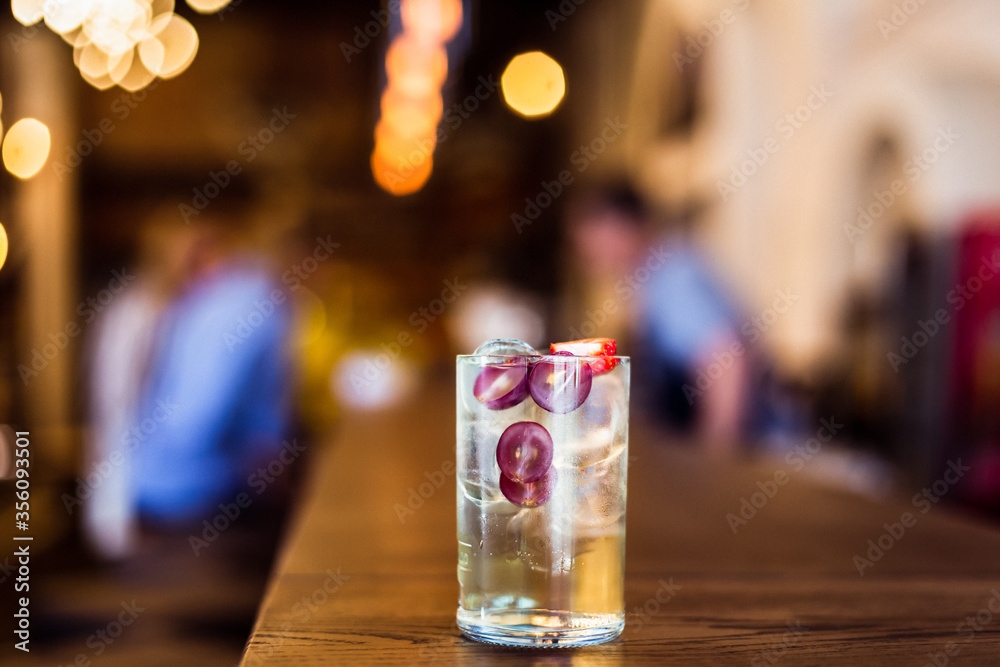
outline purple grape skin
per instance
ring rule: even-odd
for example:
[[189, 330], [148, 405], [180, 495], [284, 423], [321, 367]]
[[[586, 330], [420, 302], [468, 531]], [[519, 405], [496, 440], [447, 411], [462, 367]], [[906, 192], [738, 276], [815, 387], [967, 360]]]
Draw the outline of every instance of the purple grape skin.
[[503, 475], [511, 480], [522, 484], [534, 482], [542, 478], [551, 466], [553, 457], [553, 441], [551, 436], [542, 425], [529, 421], [521, 421], [508, 426], [499, 439], [496, 452], [497, 461]]
[[555, 467], [550, 467], [547, 473], [540, 479], [534, 482], [523, 484], [516, 482], [501, 474], [499, 482], [499, 487], [504, 496], [512, 503], [519, 506], [529, 508], [538, 507], [547, 501], [555, 487], [557, 476]]
[[[589, 364], [569, 353], [558, 352], [536, 363], [529, 374], [528, 389], [531, 396], [540, 407], [555, 414], [564, 414], [574, 411], [584, 403], [591, 390], [593, 374]], [[552, 358], [564, 356], [574, 357], [566, 360]]]
[[501, 410], [515, 406], [521, 403], [528, 396], [528, 365], [525, 357], [515, 357], [500, 363], [490, 364], [482, 369], [476, 379], [473, 388], [474, 395], [488, 410]]

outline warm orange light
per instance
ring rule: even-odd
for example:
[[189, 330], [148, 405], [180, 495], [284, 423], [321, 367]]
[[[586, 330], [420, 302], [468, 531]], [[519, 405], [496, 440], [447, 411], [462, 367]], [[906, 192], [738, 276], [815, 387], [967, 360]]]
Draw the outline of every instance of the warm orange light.
[[448, 58], [444, 44], [454, 36], [462, 25], [462, 0], [402, 0], [401, 13], [404, 31], [392, 41], [386, 54], [385, 65], [387, 84], [381, 100], [381, 116], [375, 132], [375, 145], [370, 161], [375, 182], [386, 191], [398, 196], [416, 192], [426, 183], [433, 170], [433, 154], [437, 139], [437, 127], [443, 112], [442, 86], [448, 75]]
[[373, 152], [378, 155], [382, 162], [391, 166], [394, 171], [402, 173], [408, 173], [431, 159], [436, 145], [436, 139], [433, 134], [413, 136], [404, 136], [393, 133], [380, 123], [376, 130], [376, 140]]
[[565, 94], [565, 80], [562, 67], [553, 59], [541, 51], [535, 51], [515, 56], [508, 65], [501, 78], [501, 85], [505, 101], [516, 112], [526, 117], [537, 117], [549, 114], [558, 106]]
[[144, 64], [140, 57], [137, 54], [133, 59], [130, 68], [118, 82], [121, 87], [130, 92], [136, 92], [144, 88], [152, 82], [155, 76]]
[[137, 47], [138, 56], [146, 69], [151, 72], [157, 72], [163, 69], [166, 53], [164, 45], [153, 35], [142, 40]]
[[2, 224], [0, 224], [0, 268], [2, 268], [8, 255], [8, 238], [5, 230]]
[[[102, 90], [117, 84], [126, 90], [135, 91], [149, 84], [157, 76], [166, 79], [179, 75], [191, 64], [198, 50], [199, 38], [193, 26], [185, 19], [174, 12], [176, 0], [11, 0], [13, 16], [24, 25], [32, 25], [43, 19], [46, 25], [74, 48], [74, 61], [80, 69], [81, 76], [90, 84]], [[230, 4], [231, 0], [188, 0], [188, 5], [200, 13], [216, 12]]]
[[99, 90], [106, 90], [111, 88], [115, 85], [115, 81], [109, 75], [105, 74], [97, 77], [93, 77], [83, 71], [80, 72], [82, 78], [89, 84]]
[[404, 31], [422, 41], [441, 43], [449, 41], [456, 35], [462, 24], [463, 17], [461, 0], [403, 0], [400, 11]]
[[153, 15], [149, 1], [131, 0], [116, 0], [112, 2], [95, 3], [87, 11], [86, 15], [78, 28], [62, 33], [68, 42], [71, 35], [73, 44], [83, 41], [91, 42], [111, 57], [118, 57], [127, 51], [131, 51], [137, 42], [148, 29]]
[[130, 48], [117, 58], [110, 59], [109, 62], [108, 76], [117, 83], [121, 82], [131, 69], [133, 63], [133, 59], [139, 59], [135, 54], [134, 49]]
[[426, 79], [432, 86], [432, 90], [438, 89], [446, 79], [448, 70], [447, 53], [442, 46], [428, 45], [408, 36], [394, 39], [386, 53], [386, 71], [389, 81], [395, 85], [402, 85], [406, 78]]
[[203, 14], [209, 14], [217, 12], [230, 4], [230, 0], [187, 0], [187, 4], [196, 11]]
[[421, 97], [412, 97], [401, 92], [394, 86], [390, 86], [382, 96], [381, 111], [381, 121], [397, 134], [404, 136], [412, 136], [433, 134], [443, 112], [443, 102], [440, 95], [434, 94]]
[[377, 152], [373, 152], [371, 159], [371, 169], [376, 182], [382, 189], [396, 196], [402, 196], [414, 193], [422, 188], [429, 178], [433, 169], [433, 161], [430, 155], [420, 164], [412, 166], [407, 165], [402, 166], [389, 163]]
[[44, 0], [12, 0], [11, 5], [14, 18], [24, 26], [31, 26], [44, 18]]
[[170, 14], [154, 19], [151, 29], [155, 39], [159, 41], [163, 48], [163, 55], [161, 67], [152, 73], [164, 79], [172, 78], [183, 72], [193, 62], [199, 46], [199, 38], [193, 26], [184, 18], [176, 14]]
[[51, 142], [49, 130], [45, 124], [33, 118], [26, 118], [17, 121], [7, 132], [3, 140], [2, 151], [3, 162], [8, 171], [22, 179], [28, 179], [38, 173], [44, 165], [49, 153]]
[[88, 43], [81, 49], [77, 64], [78, 68], [82, 74], [94, 78], [110, 75], [111, 66], [109, 56], [96, 45], [92, 43]]
[[86, 18], [90, 10], [90, 3], [77, 1], [64, 2], [43, 2], [42, 7], [45, 24], [53, 31], [60, 34], [70, 32], [80, 27]]

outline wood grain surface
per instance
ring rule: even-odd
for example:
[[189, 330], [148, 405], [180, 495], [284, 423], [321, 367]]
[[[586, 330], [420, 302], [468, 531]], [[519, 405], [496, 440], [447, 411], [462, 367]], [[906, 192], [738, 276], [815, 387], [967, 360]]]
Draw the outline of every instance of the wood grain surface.
[[[328, 447], [312, 452], [306, 498], [289, 532], [242, 661], [242, 665], [398, 664], [679, 664], [822, 665], [1000, 665], [1000, 532], [996, 525], [965, 518], [940, 503], [913, 504], [919, 487], [891, 500], [871, 500], [818, 482], [818, 457], [795, 466], [780, 458], [723, 462], [710, 460], [632, 420], [627, 528], [626, 629], [618, 640], [601, 646], [575, 649], [505, 649], [468, 640], [458, 633], [454, 618], [457, 603], [453, 394], [446, 388], [426, 391], [410, 404], [387, 412], [349, 415]], [[772, 493], [754, 497], [762, 507], [734, 533], [727, 518], [764, 485]], [[861, 574], [855, 560], [880, 539], [888, 549]], [[769, 486], [780, 470], [785, 484]], [[895, 527], [907, 511], [914, 521]], [[888, 523], [898, 537], [886, 536]]]

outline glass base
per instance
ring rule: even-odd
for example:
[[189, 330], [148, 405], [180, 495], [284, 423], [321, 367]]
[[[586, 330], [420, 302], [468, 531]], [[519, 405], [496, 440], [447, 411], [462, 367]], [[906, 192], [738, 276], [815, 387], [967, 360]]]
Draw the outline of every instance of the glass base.
[[576, 614], [560, 611], [528, 609], [470, 611], [458, 608], [457, 624], [462, 633], [474, 640], [507, 646], [559, 648], [593, 645], [613, 640], [622, 632], [625, 623], [621, 614]]

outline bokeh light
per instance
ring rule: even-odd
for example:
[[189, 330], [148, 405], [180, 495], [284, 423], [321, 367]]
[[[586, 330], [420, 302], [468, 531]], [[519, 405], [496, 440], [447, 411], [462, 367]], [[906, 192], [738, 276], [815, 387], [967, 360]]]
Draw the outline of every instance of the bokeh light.
[[48, 2], [43, 2], [43, 15], [46, 25], [54, 32], [61, 34], [66, 33], [79, 28], [89, 13], [90, 2], [65, 0], [64, 1]]
[[501, 78], [501, 85], [505, 101], [517, 113], [530, 118], [543, 116], [549, 114], [559, 105], [565, 94], [565, 79], [563, 70], [559, 63], [541, 51], [534, 51], [515, 56], [508, 65]]
[[387, 83], [381, 98], [379, 121], [375, 129], [375, 143], [370, 162], [374, 180], [382, 189], [396, 196], [411, 194], [421, 189], [433, 172], [433, 152], [437, 143], [437, 126], [443, 114], [443, 100], [441, 88], [448, 76], [448, 55], [444, 45], [460, 30], [463, 19], [461, 0], [404, 0], [400, 10], [404, 31], [393, 39], [386, 53], [385, 64]]
[[7, 258], [8, 250], [8, 239], [6, 231], [0, 222], [0, 268], [1, 270]]
[[45, 0], [12, 0], [11, 4], [13, 16], [17, 21], [26, 26], [33, 25], [43, 19], [44, 15], [44, 8]]
[[418, 164], [433, 153], [436, 143], [436, 137], [433, 126], [427, 132], [403, 133], [381, 121], [376, 127], [374, 152], [382, 156], [388, 162], [394, 164]]
[[124, 89], [130, 92], [135, 92], [150, 84], [155, 78], [155, 74], [145, 67], [143, 62], [140, 57], [133, 57], [131, 67], [117, 83]]
[[428, 180], [433, 170], [433, 158], [428, 153], [419, 163], [414, 163], [405, 161], [393, 163], [392, 159], [385, 156], [380, 151], [374, 151], [371, 158], [371, 166], [373, 175], [377, 184], [383, 189], [393, 195], [400, 196], [411, 194], [420, 190]]
[[461, 0], [403, 0], [400, 9], [401, 17], [404, 29], [407, 33], [420, 40], [441, 43], [451, 40], [457, 33], [462, 25], [463, 17]]
[[[330, 388], [333, 395], [349, 408], [361, 410], [374, 410], [387, 408], [406, 398], [416, 388], [416, 372], [411, 362], [403, 357], [387, 364], [384, 361], [385, 353], [378, 348], [351, 350], [341, 357], [331, 371], [330, 380]], [[364, 382], [358, 382], [358, 378], [364, 378]]]
[[196, 11], [203, 14], [212, 14], [222, 9], [230, 4], [230, 0], [187, 0], [187, 4]]
[[154, 33], [154, 38], [162, 44], [164, 51], [163, 61], [159, 70], [152, 73], [164, 79], [172, 78], [183, 72], [193, 61], [197, 52], [199, 41], [197, 33], [192, 25], [185, 19], [173, 13], [163, 26]]
[[441, 45], [429, 45], [414, 39], [404, 36], [393, 41], [386, 53], [386, 73], [391, 86], [396, 87], [411, 95], [438, 93], [447, 76], [447, 54]]
[[26, 118], [18, 121], [12, 125], [4, 137], [2, 147], [2, 156], [4, 164], [8, 171], [22, 179], [28, 179], [35, 175], [44, 165], [49, 153], [51, 142], [49, 130], [45, 124], [33, 118]]
[[296, 331], [301, 333], [296, 343], [302, 346], [309, 346], [319, 341], [327, 327], [327, 311], [323, 300], [312, 290], [304, 286], [299, 289], [297, 297], [299, 306], [295, 309], [295, 315], [297, 322]]
[[[30, 26], [44, 20], [46, 25], [74, 48], [73, 57], [83, 79], [101, 91], [117, 85], [133, 93], [150, 84], [157, 76], [166, 79], [179, 75], [192, 63], [198, 50], [199, 40], [197, 32], [190, 22], [174, 12], [175, 0], [11, 0], [13, 16], [23, 25]], [[217, 12], [230, 4], [230, 0], [188, 0], [188, 4], [197, 12], [204, 14]]]
[[0, 424], [0, 480], [13, 478], [15, 474], [15, 463], [16, 457], [14, 453], [16, 442], [16, 433], [8, 424]]
[[157, 72], [163, 69], [166, 53], [165, 47], [161, 41], [154, 36], [151, 36], [140, 42], [137, 48], [141, 62], [148, 71], [153, 72]]
[[441, 96], [437, 94], [433, 94], [421, 97], [413, 97], [400, 92], [394, 87], [390, 87], [383, 94], [381, 107], [382, 111], [381, 123], [385, 125], [393, 132], [403, 137], [408, 137], [432, 135], [442, 116], [443, 110], [443, 102]]

